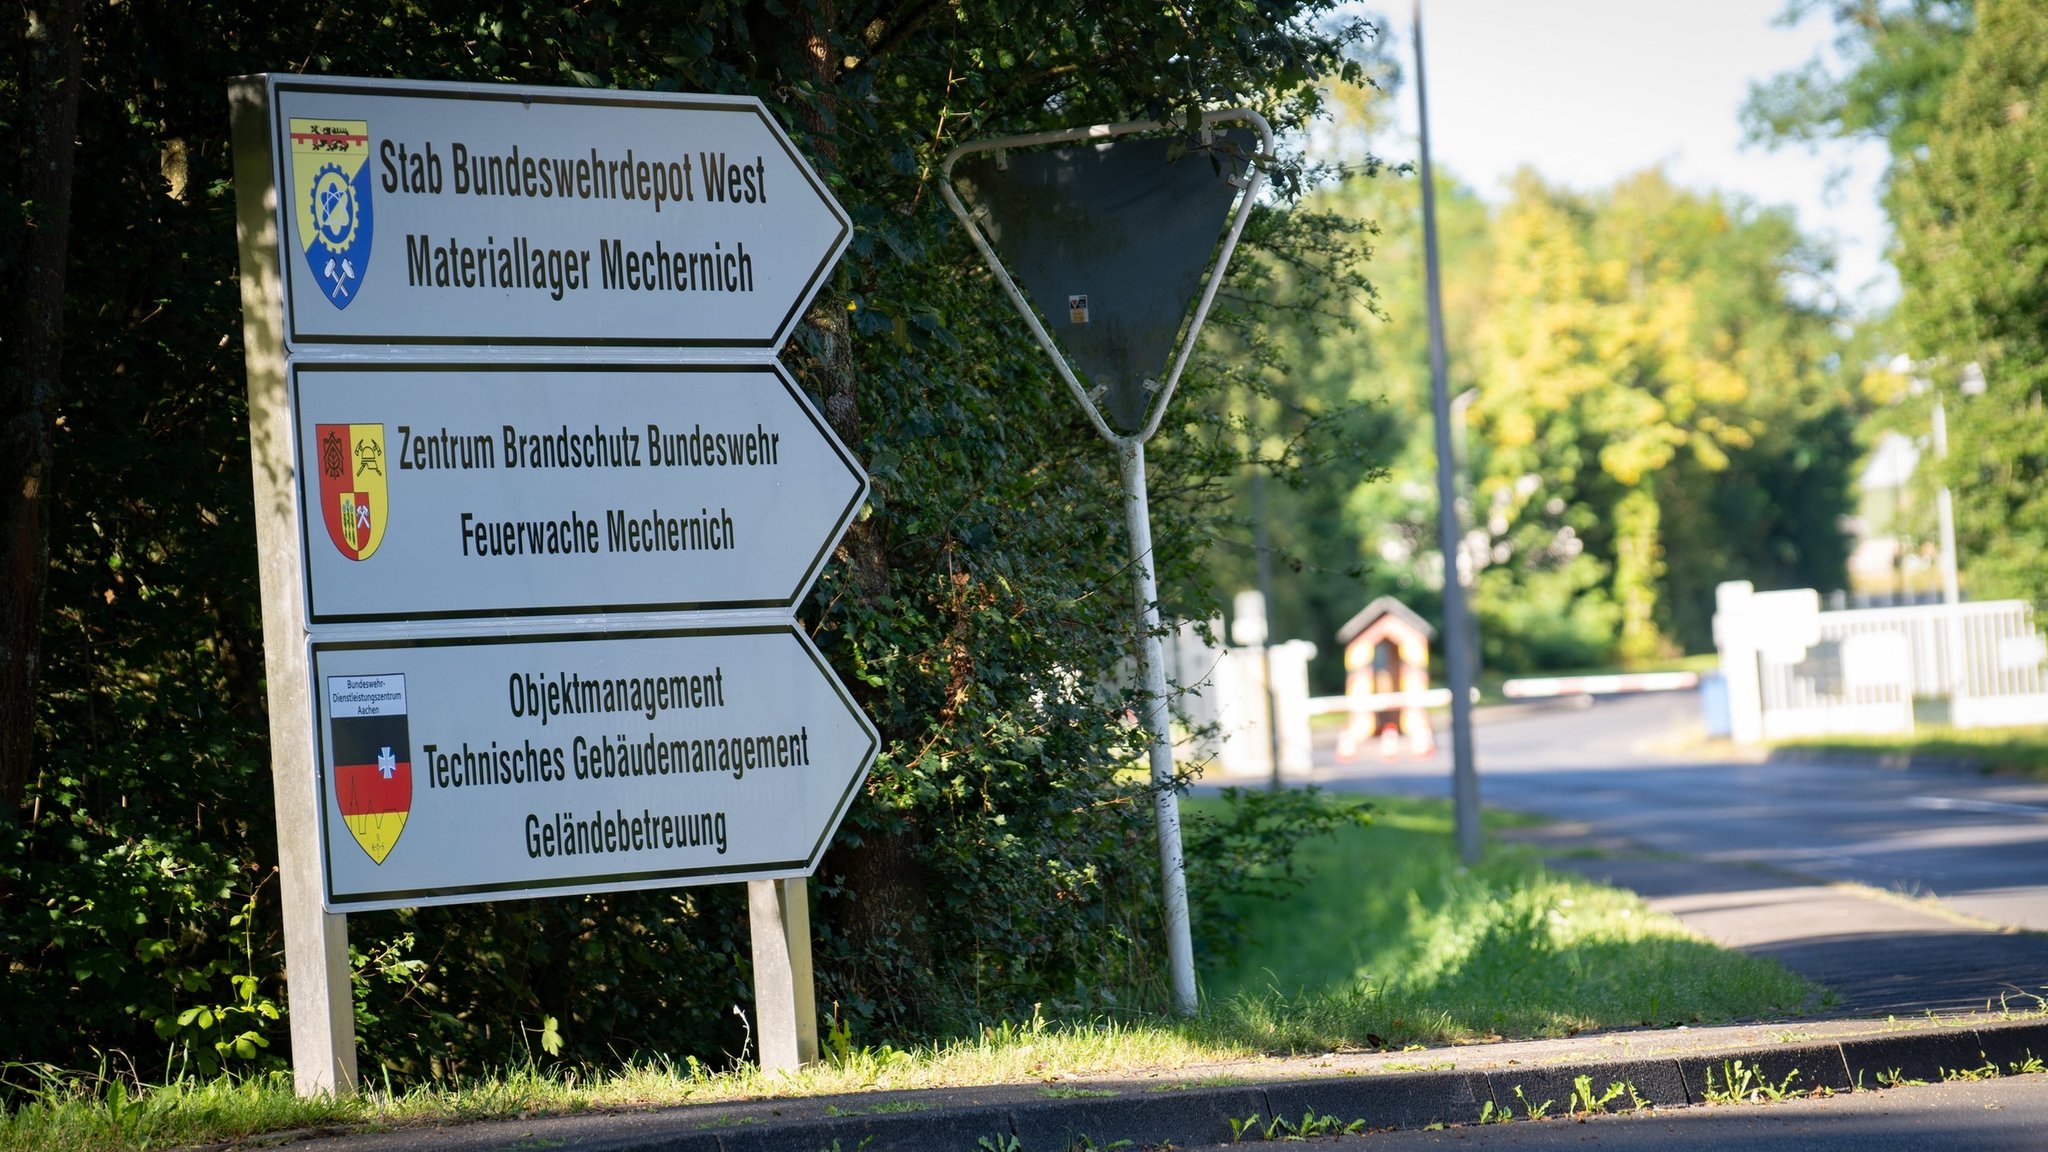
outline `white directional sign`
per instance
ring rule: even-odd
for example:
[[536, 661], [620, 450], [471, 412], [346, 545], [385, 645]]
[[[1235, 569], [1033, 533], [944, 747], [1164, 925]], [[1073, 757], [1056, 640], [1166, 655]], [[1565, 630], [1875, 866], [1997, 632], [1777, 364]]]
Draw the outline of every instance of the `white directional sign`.
[[799, 627], [784, 623], [725, 629], [396, 641], [314, 641], [312, 655], [326, 907], [338, 911], [808, 875], [873, 762], [878, 737]]
[[789, 937], [785, 918], [814, 867], [872, 763], [879, 739], [793, 616], [866, 493], [866, 476], [774, 359], [849, 243], [851, 221], [757, 98], [258, 74], [237, 79], [229, 92], [281, 883], [298, 1090], [349, 1091], [355, 1079], [346, 954], [333, 912], [750, 880], [759, 1052], [794, 1068], [798, 1005], [809, 1000], [807, 938]]
[[773, 361], [731, 366], [529, 366], [508, 368], [446, 365], [295, 363], [292, 372], [308, 614], [313, 624], [551, 613], [795, 607], [866, 496], [866, 476], [781, 368]]
[[851, 235], [849, 220], [759, 101], [752, 98], [277, 76], [268, 78], [280, 252], [284, 263], [287, 344], [477, 344], [779, 348]]

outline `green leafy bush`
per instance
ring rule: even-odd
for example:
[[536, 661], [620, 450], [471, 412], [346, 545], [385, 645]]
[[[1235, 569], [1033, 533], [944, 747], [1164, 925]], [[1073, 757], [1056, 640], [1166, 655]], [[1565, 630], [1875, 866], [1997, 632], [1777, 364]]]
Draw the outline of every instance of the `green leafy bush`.
[[1226, 966], [1244, 949], [1249, 924], [1272, 917], [1271, 905], [1304, 886], [1310, 879], [1301, 866], [1299, 852], [1304, 842], [1346, 827], [1362, 827], [1371, 823], [1372, 805], [1362, 800], [1341, 797], [1310, 787], [1277, 791], [1231, 787], [1222, 789], [1219, 808], [1198, 805], [1187, 814], [1184, 842], [1190, 892], [1192, 926], [1197, 954]]

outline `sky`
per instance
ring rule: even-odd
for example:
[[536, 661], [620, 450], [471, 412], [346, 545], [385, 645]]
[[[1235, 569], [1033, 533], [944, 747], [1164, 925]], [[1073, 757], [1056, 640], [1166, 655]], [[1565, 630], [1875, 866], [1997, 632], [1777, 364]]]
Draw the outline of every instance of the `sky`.
[[[1507, 179], [1525, 164], [1552, 182], [1590, 191], [1658, 163], [1680, 185], [1736, 192], [1760, 204], [1791, 206], [1804, 233], [1832, 243], [1839, 262], [1833, 284], [1842, 301], [1867, 314], [1896, 299], [1896, 279], [1881, 254], [1889, 232], [1877, 194], [1885, 157], [1882, 145], [1744, 146], [1739, 112], [1750, 86], [1828, 50], [1834, 29], [1823, 13], [1788, 28], [1776, 22], [1785, 0], [1422, 0], [1432, 159], [1494, 203], [1504, 197]], [[1406, 81], [1396, 93], [1401, 132], [1375, 144], [1386, 159], [1413, 160], [1416, 116], [1410, 7], [1400, 5], [1389, 29]]]

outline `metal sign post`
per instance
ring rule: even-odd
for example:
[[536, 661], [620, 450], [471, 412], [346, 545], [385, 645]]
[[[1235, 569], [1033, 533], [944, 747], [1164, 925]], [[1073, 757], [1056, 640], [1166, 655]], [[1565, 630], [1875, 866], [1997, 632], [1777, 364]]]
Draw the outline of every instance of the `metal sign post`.
[[1479, 862], [1483, 851], [1481, 806], [1471, 721], [1471, 695], [1476, 642], [1459, 562], [1462, 544], [1456, 509], [1456, 483], [1442, 305], [1419, 0], [1413, 21], [1420, 139], [1420, 173], [1422, 188], [1429, 346], [1439, 502], [1439, 540], [1443, 563], [1444, 638], [1451, 692], [1454, 815], [1460, 858], [1469, 865]]
[[231, 89], [254, 474], [295, 1081], [301, 1093], [350, 1091], [357, 1081], [344, 915], [346, 911], [733, 881], [750, 885], [760, 1057], [767, 1068], [789, 1068], [817, 1054], [805, 883], [872, 764], [879, 738], [792, 616], [868, 492], [866, 476], [775, 358], [849, 241], [852, 223], [759, 100], [752, 98], [274, 75], [240, 78]]
[[[939, 190], [1097, 432], [1118, 451], [1140, 631], [1140, 675], [1146, 723], [1151, 734], [1150, 765], [1173, 1004], [1179, 1014], [1194, 1015], [1197, 1002], [1145, 467], [1145, 443], [1154, 435], [1180, 379], [1263, 179], [1254, 158], [1273, 154], [1271, 126], [1256, 112], [1242, 109], [1204, 113], [1197, 131], [1200, 146], [1183, 153], [1158, 137], [1187, 127], [1157, 122], [1133, 122], [975, 142], [955, 148], [945, 159]], [[984, 222], [1025, 266], [1023, 277], [1036, 298], [1065, 305], [1047, 315], [1064, 314], [1079, 367], [1094, 378], [1093, 390], [1084, 383], [996, 252]], [[971, 211], [953, 186], [958, 163], [987, 155], [991, 160], [969, 193], [979, 202]], [[1168, 250], [1144, 249], [1131, 224], [1157, 219]], [[1115, 193], [1090, 204], [1074, 191], [1099, 172]], [[1236, 141], [1220, 141], [1220, 124], [1247, 126], [1255, 138], [1255, 154]], [[1185, 238], [1203, 225], [1201, 198], [1221, 206], [1196, 251]], [[1149, 138], [1150, 148], [1117, 155], [1112, 143], [1129, 137]], [[1110, 292], [1078, 283], [1062, 291], [1060, 281], [1091, 281], [1091, 273], [1115, 287]], [[1013, 215], [1006, 203], [1034, 201], [1038, 216]], [[1022, 169], [1017, 189], [1005, 189], [997, 175], [1013, 168]], [[1035, 167], [1026, 165], [1032, 150], [1064, 149]], [[1213, 262], [1208, 259], [1223, 212], [1230, 218]], [[1179, 346], [1163, 379], [1156, 371], [1177, 336]], [[1192, 316], [1186, 314], [1190, 279], [1200, 291]], [[1165, 214], [1181, 212], [1178, 233]]]

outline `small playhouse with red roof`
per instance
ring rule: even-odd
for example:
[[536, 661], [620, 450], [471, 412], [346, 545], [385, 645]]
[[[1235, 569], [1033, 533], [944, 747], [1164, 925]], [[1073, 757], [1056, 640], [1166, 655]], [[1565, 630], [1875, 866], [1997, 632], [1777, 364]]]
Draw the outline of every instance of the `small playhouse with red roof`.
[[1383, 759], [1390, 759], [1405, 745], [1412, 756], [1429, 756], [1434, 750], [1433, 735], [1421, 695], [1429, 689], [1429, 644], [1436, 630], [1421, 616], [1390, 595], [1373, 600], [1340, 628], [1336, 637], [1343, 649], [1351, 719], [1337, 741], [1339, 760], [1353, 759], [1362, 745], [1377, 739]]

